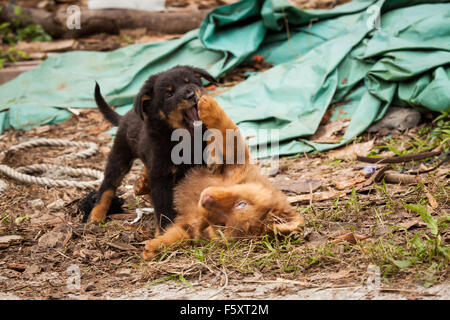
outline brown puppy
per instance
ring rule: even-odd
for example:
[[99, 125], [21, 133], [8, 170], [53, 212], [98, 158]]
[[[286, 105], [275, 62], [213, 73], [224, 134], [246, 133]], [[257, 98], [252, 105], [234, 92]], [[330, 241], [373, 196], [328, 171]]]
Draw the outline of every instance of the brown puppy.
[[145, 166], [146, 174], [152, 187], [149, 191], [158, 223], [160, 229], [174, 221], [176, 213], [173, 204], [173, 188], [185, 175], [188, 170], [194, 166], [194, 155], [190, 154], [191, 162], [175, 165], [171, 158], [171, 151], [177, 142], [171, 140], [172, 134], [175, 129], [186, 129], [192, 131], [194, 122], [199, 120], [197, 106], [198, 101], [203, 94], [201, 78], [205, 78], [212, 83], [216, 80], [204, 70], [188, 66], [177, 66], [169, 70], [152, 76], [144, 84], [134, 103], [134, 108], [122, 117], [118, 114], [106, 103], [101, 94], [97, 83], [95, 91], [95, 97], [98, 107], [107, 120], [113, 124], [119, 126], [112, 149], [108, 157], [104, 178], [96, 196], [97, 200], [90, 212], [90, 219], [95, 222], [100, 222], [105, 219], [110, 205], [123, 178], [129, 171], [133, 162], [137, 158], [141, 159]]
[[[259, 168], [251, 163], [247, 146], [238, 133], [238, 128], [215, 101], [211, 97], [203, 96], [198, 103], [199, 116], [208, 129], [217, 129], [225, 136], [227, 129], [235, 132], [240, 139], [244, 148], [245, 160], [243, 164], [215, 164], [222, 167], [218, 171], [216, 166], [213, 171], [205, 167], [194, 167], [181, 182], [175, 187], [174, 200], [177, 216], [174, 224], [168, 227], [165, 233], [147, 242], [142, 256], [146, 259], [152, 259], [158, 251], [185, 239], [211, 239], [218, 236], [218, 229], [228, 238], [263, 235], [272, 232], [276, 229], [281, 233], [289, 233], [297, 229], [305, 220], [291, 207], [286, 197], [283, 193], [272, 186], [265, 176], [261, 175]], [[230, 152], [237, 154], [236, 146], [227, 145], [224, 138], [223, 146], [215, 154], [221, 154], [224, 160]]]

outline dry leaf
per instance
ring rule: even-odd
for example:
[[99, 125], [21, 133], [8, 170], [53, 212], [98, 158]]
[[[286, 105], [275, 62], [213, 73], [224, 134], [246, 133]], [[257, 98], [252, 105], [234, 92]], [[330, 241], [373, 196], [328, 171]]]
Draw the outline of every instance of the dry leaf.
[[331, 241], [331, 243], [337, 243], [341, 242], [346, 241], [353, 244], [356, 244], [357, 240], [362, 241], [360, 240], [365, 240], [371, 237], [368, 236], [360, 235], [350, 232], [350, 233], [345, 234]]
[[29, 265], [24, 264], [14, 263], [8, 263], [7, 266], [8, 269], [16, 270], [17, 271], [22, 272], [26, 270], [28, 266]]
[[369, 141], [364, 143], [352, 144], [345, 147], [330, 151], [327, 154], [330, 159], [335, 159], [333, 158], [344, 160], [349, 160], [356, 159], [357, 155], [364, 156], [368, 154], [372, 149], [374, 144], [374, 140]]
[[346, 270], [340, 270], [339, 272], [330, 274], [328, 277], [329, 280], [337, 280], [345, 278], [349, 276], [350, 275], [350, 271]]
[[121, 243], [115, 242], [117, 243], [106, 243], [110, 246], [120, 250], [127, 251], [132, 251], [137, 250], [137, 248], [129, 244], [125, 243]]
[[285, 191], [293, 192], [299, 194], [312, 192], [318, 189], [323, 183], [323, 181], [319, 180], [306, 179], [298, 180], [292, 179], [284, 175], [277, 175], [275, 178], [271, 179], [271, 183], [278, 189]]
[[426, 195], [428, 199], [428, 201], [431, 207], [434, 209], [438, 208], [438, 204], [435, 198], [434, 198], [427, 190]]
[[397, 225], [406, 228], [407, 230], [415, 226], [426, 226], [426, 223], [419, 219], [415, 219], [411, 220], [408, 220]]
[[0, 239], [0, 244], [8, 244], [12, 242], [16, 242], [22, 240], [23, 238], [22, 236], [16, 235], [8, 235], [6, 236], [1, 236]]
[[322, 201], [336, 198], [345, 196], [347, 192], [339, 191], [326, 191], [324, 192], [319, 192], [311, 194], [307, 194], [303, 195], [288, 197], [288, 201], [289, 200], [291, 204], [294, 203], [308, 203], [311, 201]]
[[329, 122], [327, 124], [319, 126], [315, 134], [309, 138], [310, 141], [318, 143], [337, 143], [341, 140], [342, 136], [345, 132], [344, 128], [348, 126], [350, 122], [347, 120], [345, 121], [339, 120], [335, 121]]
[[366, 179], [364, 176], [360, 175], [353, 178], [348, 179], [342, 179], [335, 182], [335, 185], [336, 189], [341, 190], [343, 190], [351, 188], [356, 185], [362, 182], [366, 181]]

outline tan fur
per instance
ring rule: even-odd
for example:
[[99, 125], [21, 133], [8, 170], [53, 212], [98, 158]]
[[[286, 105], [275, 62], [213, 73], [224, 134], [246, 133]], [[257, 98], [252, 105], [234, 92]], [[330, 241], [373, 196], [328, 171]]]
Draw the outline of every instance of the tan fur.
[[[154, 257], [159, 250], [186, 239], [212, 239], [219, 236], [219, 230], [228, 238], [256, 236], [272, 233], [276, 230], [281, 233], [289, 233], [297, 229], [305, 220], [291, 207], [286, 197], [283, 193], [272, 186], [265, 176], [261, 175], [259, 168], [251, 163], [248, 148], [242, 140], [245, 151], [245, 164], [231, 164], [215, 165], [215, 170], [203, 167], [193, 168], [174, 190], [174, 203], [177, 214], [174, 224], [168, 227], [163, 234], [146, 242], [143, 257], [148, 260]], [[212, 97], [203, 96], [198, 103], [199, 117], [209, 129], [214, 128], [225, 133], [227, 129], [238, 130], [236, 126]], [[222, 153], [224, 158], [229, 150], [224, 142]], [[241, 207], [242, 202], [247, 205]]]
[[111, 190], [106, 190], [102, 195], [100, 200], [98, 204], [92, 209], [91, 214], [91, 220], [98, 223], [102, 222], [106, 218], [107, 212], [115, 195], [115, 191], [110, 189]]
[[148, 171], [147, 167], [144, 166], [143, 172], [141, 176], [135, 183], [133, 187], [134, 192], [136, 196], [149, 194], [150, 192], [150, 190], [148, 182]]
[[162, 120], [166, 120], [167, 118], [163, 111], [161, 109], [159, 112], [160, 117]]
[[188, 102], [190, 101], [182, 100], [177, 106], [175, 109], [170, 112], [167, 116], [167, 120], [173, 128], [178, 129], [185, 129], [185, 127], [183, 115], [183, 111], [191, 107], [191, 104]]

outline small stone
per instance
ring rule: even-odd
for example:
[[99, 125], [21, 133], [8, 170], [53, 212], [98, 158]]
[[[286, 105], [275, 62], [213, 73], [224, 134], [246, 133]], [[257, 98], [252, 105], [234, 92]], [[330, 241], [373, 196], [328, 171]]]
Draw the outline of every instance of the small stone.
[[61, 199], [59, 199], [54, 202], [53, 202], [48, 205], [47, 206], [48, 209], [58, 210], [63, 208], [65, 204], [65, 202]]
[[33, 199], [35, 200], [31, 200], [27, 202], [28, 206], [29, 206], [33, 209], [40, 209], [44, 207], [44, 202], [40, 199]]

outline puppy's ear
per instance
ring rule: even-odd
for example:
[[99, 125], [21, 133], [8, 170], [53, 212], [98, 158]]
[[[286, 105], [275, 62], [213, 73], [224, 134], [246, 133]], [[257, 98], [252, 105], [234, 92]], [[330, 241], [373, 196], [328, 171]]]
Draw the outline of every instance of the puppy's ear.
[[134, 110], [136, 113], [141, 119], [142, 120], [144, 120], [143, 113], [144, 115], [144, 110], [151, 100], [151, 97], [147, 94], [145, 92], [141, 92], [136, 98], [134, 104]]
[[196, 77], [197, 76], [199, 78], [203, 78], [207, 80], [211, 83], [217, 83], [217, 80], [211, 75], [206, 71], [202, 69], [193, 67], [192, 69]]
[[137, 97], [136, 98], [134, 102], [134, 110], [139, 117], [143, 120], [144, 120], [144, 113], [150, 104], [152, 99], [153, 88], [156, 80], [157, 75], [153, 75], [155, 76], [152, 76], [146, 81]]

